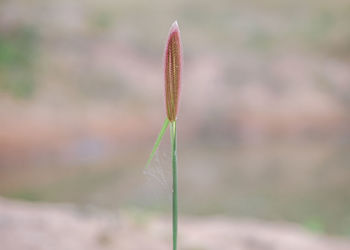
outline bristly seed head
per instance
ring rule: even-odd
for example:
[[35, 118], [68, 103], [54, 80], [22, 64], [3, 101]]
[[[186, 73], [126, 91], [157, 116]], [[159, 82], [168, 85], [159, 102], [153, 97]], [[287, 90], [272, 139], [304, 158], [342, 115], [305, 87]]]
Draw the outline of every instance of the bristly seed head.
[[170, 29], [165, 51], [165, 96], [167, 116], [170, 122], [174, 122], [176, 119], [178, 111], [179, 99], [181, 83], [182, 59], [182, 51], [181, 44], [180, 33], [177, 21], [175, 21], [172, 25]]

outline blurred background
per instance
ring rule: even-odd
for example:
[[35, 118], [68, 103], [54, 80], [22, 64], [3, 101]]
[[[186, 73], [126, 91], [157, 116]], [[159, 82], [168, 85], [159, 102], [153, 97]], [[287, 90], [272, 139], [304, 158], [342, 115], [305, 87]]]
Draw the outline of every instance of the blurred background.
[[[171, 215], [170, 191], [163, 195], [164, 187], [170, 185], [170, 179], [157, 187], [157, 178], [144, 173], [145, 163], [165, 117], [163, 90], [163, 50], [170, 25], [177, 19], [181, 30], [184, 53], [183, 91], [178, 122], [180, 212], [183, 217], [204, 219], [220, 217], [226, 220], [245, 219], [273, 223], [291, 223], [311, 234], [345, 239], [350, 237], [350, 4], [347, 0], [322, 1], [318, 0], [184, 1], [77, 0], [73, 1], [31, 0], [1, 0], [0, 5], [0, 196], [8, 198], [52, 205], [64, 203], [73, 204], [82, 209], [91, 207], [111, 213], [126, 213]], [[170, 149], [165, 142], [158, 154], [164, 156], [161, 162], [155, 162], [151, 169], [167, 173]], [[187, 249], [227, 249], [216, 247]], [[271, 249], [255, 247], [241, 249]], [[9, 226], [3, 226], [3, 231], [9, 230]]]

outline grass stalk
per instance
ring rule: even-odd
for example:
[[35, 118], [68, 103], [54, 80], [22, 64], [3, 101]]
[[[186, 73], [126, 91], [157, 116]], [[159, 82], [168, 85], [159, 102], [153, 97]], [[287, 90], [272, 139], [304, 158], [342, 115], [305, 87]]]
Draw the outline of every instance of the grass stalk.
[[165, 100], [167, 117], [164, 122], [163, 126], [158, 136], [149, 158], [146, 165], [147, 168], [152, 160], [159, 146], [163, 136], [170, 122], [170, 132], [172, 152], [172, 225], [173, 250], [177, 249], [178, 218], [178, 202], [177, 179], [177, 146], [176, 123], [181, 88], [182, 54], [180, 31], [176, 20], [170, 28], [165, 50], [164, 61], [165, 91]]
[[172, 187], [172, 228], [173, 246], [173, 250], [177, 250], [177, 242], [178, 220], [178, 202], [177, 181], [177, 144], [176, 125], [176, 121], [172, 121], [174, 122], [171, 122], [171, 134], [172, 156], [172, 176], [173, 180]]

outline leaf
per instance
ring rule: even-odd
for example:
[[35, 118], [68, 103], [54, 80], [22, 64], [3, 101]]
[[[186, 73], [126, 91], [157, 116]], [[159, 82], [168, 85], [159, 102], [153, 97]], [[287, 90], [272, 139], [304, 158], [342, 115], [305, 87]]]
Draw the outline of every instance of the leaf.
[[157, 139], [155, 143], [151, 153], [149, 157], [147, 162], [146, 167], [147, 168], [152, 160], [159, 146], [165, 132], [169, 124], [169, 120], [167, 117], [164, 122], [161, 130], [158, 135]]

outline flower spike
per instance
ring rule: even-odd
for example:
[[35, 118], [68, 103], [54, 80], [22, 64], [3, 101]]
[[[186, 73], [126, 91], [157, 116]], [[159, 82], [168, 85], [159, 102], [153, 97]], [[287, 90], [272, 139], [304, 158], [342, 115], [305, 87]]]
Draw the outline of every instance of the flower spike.
[[167, 116], [170, 122], [174, 122], [176, 120], [178, 112], [179, 99], [181, 87], [182, 63], [182, 49], [180, 35], [180, 31], [176, 20], [172, 25], [170, 29], [166, 46], [165, 51], [165, 70], [165, 96], [166, 108]]

